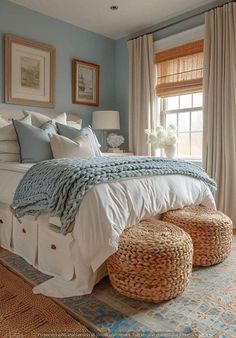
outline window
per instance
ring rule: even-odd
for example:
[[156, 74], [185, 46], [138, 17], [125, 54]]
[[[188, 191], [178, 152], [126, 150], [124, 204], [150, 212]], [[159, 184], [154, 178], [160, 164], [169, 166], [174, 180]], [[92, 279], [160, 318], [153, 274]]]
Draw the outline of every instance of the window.
[[200, 40], [160, 52], [155, 55], [157, 70], [157, 82], [156, 91], [160, 104], [160, 114], [161, 124], [167, 127], [171, 124], [176, 125], [178, 137], [177, 154], [178, 158], [198, 159], [202, 158], [203, 115], [202, 111], [203, 101], [202, 87], [203, 73], [203, 40]]
[[171, 49], [161, 52], [157, 53], [155, 58], [157, 67], [157, 84], [156, 89], [157, 95], [161, 97], [175, 95], [197, 92], [202, 89], [203, 67], [203, 40], [199, 40], [188, 44]]
[[161, 124], [166, 127], [171, 124], [176, 125], [177, 129], [178, 138], [177, 151], [177, 157], [181, 158], [198, 159], [202, 159], [202, 145], [203, 123], [202, 104], [203, 96], [201, 91], [197, 93], [193, 93], [182, 95], [166, 97], [159, 100], [160, 104]]

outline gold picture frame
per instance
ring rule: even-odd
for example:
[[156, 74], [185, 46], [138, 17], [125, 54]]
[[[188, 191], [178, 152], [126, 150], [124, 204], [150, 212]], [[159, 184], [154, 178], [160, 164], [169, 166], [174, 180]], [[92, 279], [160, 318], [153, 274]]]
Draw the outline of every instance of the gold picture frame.
[[12, 35], [7, 34], [5, 37], [5, 103], [42, 107], [48, 107], [53, 108], [55, 105], [55, 67], [56, 51], [54, 47], [42, 43], [36, 42]]
[[99, 106], [99, 74], [100, 66], [97, 64], [91, 63], [76, 59], [72, 59], [72, 102], [75, 104], [82, 104], [86, 105]]

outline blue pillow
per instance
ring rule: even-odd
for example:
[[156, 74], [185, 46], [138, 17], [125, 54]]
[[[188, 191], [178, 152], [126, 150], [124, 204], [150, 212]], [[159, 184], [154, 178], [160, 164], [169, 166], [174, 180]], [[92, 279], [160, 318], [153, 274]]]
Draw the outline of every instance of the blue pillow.
[[57, 133], [57, 128], [54, 122], [53, 124], [53, 121], [47, 121], [47, 122], [41, 125], [40, 128], [41, 129], [46, 130], [48, 134], [51, 133]]
[[90, 126], [85, 128], [79, 129], [63, 124], [57, 122], [56, 124], [57, 128], [58, 134], [73, 140], [74, 139], [82, 135], [88, 135], [89, 138], [96, 156], [101, 158], [102, 154], [99, 148], [100, 148], [100, 145], [95, 134], [91, 128]]
[[17, 120], [13, 120], [13, 124], [16, 132], [19, 145], [20, 149], [20, 153], [21, 163], [34, 163], [54, 158], [51, 149], [49, 136], [48, 135], [51, 131], [51, 127], [44, 129], [44, 130]]

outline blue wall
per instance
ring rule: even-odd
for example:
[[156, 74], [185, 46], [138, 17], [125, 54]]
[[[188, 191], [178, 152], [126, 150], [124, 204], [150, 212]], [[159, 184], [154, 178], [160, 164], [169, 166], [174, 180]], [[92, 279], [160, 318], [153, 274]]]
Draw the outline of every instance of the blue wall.
[[[114, 105], [114, 97], [115, 58], [115, 41], [113, 40], [77, 27], [25, 8], [4, 0], [0, 0], [0, 83], [0, 108], [4, 106], [6, 107], [18, 108], [14, 105], [4, 105], [4, 50], [3, 46], [4, 42], [4, 35], [7, 33], [14, 34], [22, 37], [49, 44], [56, 48], [56, 105], [54, 111], [62, 112], [65, 111], [77, 113], [83, 118], [83, 125], [91, 124], [91, 112], [96, 109], [112, 109]], [[71, 59], [74, 57], [94, 63], [100, 64], [100, 107], [89, 106], [72, 104], [71, 96]], [[47, 108], [41, 109], [28, 107], [28, 109], [39, 111], [51, 111]]]
[[[224, 3], [230, 1], [226, 0], [218, 0], [214, 1], [207, 5], [194, 10], [156, 25], [150, 27], [144, 31], [133, 34], [121, 39], [116, 41], [115, 54], [116, 65], [115, 74], [115, 103], [116, 109], [120, 111], [121, 116], [122, 128], [122, 132], [126, 139], [126, 148], [128, 145], [127, 141], [128, 139], [128, 69], [129, 71], [128, 62], [128, 54], [127, 41], [131, 38], [133, 38], [137, 36], [160, 28], [178, 21], [178, 20], [183, 19], [207, 10]], [[204, 23], [204, 15], [198, 15], [193, 18], [184, 21], [162, 30], [158, 32], [153, 35], [155, 41], [181, 32], [201, 25]]]

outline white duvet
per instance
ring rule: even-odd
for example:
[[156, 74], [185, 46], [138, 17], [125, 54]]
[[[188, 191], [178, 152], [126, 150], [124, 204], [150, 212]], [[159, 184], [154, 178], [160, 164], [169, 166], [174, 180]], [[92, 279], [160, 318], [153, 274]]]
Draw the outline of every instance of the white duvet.
[[[210, 207], [215, 207], [214, 199], [207, 185], [201, 181], [187, 176], [177, 175], [161, 175], [131, 179], [126, 179], [117, 182], [100, 184], [88, 191], [83, 200], [77, 213], [75, 225], [72, 235], [74, 239], [71, 246], [71, 251], [73, 262], [75, 269], [75, 275], [72, 281], [64, 281], [55, 277], [35, 287], [34, 292], [43, 294], [54, 297], [68, 297], [87, 294], [91, 293], [95, 284], [106, 274], [106, 271], [104, 263], [109, 256], [117, 250], [119, 236], [124, 229], [135, 224], [141, 219], [153, 217], [157, 217], [162, 213], [171, 209], [181, 208], [187, 205], [200, 204]], [[8, 196], [7, 198], [0, 195], [0, 202], [2, 198], [13, 200], [13, 194], [10, 198], [10, 194], [14, 189], [7, 188]], [[0, 165], [0, 174], [2, 179], [3, 170]], [[23, 177], [22, 171], [18, 177]]]
[[56, 297], [65, 297], [88, 294], [92, 292], [94, 286], [105, 274], [105, 268], [104, 263], [109, 256], [117, 250], [119, 236], [124, 229], [133, 225], [141, 219], [157, 216], [170, 209], [182, 208], [187, 205], [196, 204], [201, 204], [210, 207], [215, 207], [214, 199], [208, 187], [202, 182], [190, 177], [177, 175], [169, 175], [167, 176], [156, 176], [132, 179], [128, 179], [113, 183], [105, 183], [96, 186], [86, 194], [77, 213], [76, 222], [73, 233], [74, 241], [72, 247], [72, 256], [74, 261], [75, 271], [75, 278], [71, 281], [64, 281], [54, 278], [34, 288], [34, 292]]
[[11, 205], [15, 191], [17, 186], [24, 175], [27, 171], [33, 164], [24, 164], [16, 162], [0, 162], [0, 202], [3, 203]]

